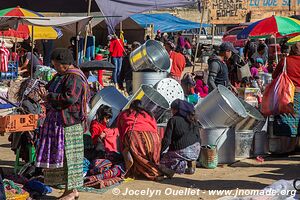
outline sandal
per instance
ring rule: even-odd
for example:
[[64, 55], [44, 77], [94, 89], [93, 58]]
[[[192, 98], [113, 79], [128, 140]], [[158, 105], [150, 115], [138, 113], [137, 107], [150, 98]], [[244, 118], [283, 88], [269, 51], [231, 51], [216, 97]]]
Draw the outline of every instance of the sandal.
[[170, 179], [174, 176], [175, 172], [174, 170], [170, 169], [163, 165], [159, 165], [158, 168], [161, 172], [169, 178], [170, 178]]
[[196, 167], [196, 161], [188, 161], [187, 164], [187, 168], [185, 170], [185, 174], [190, 174], [191, 175], [195, 173]]

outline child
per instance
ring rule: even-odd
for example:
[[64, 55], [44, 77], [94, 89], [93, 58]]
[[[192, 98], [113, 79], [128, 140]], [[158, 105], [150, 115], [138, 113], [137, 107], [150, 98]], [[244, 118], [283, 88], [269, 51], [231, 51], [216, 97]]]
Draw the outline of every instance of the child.
[[266, 67], [264, 66], [264, 62], [262, 58], [257, 58], [255, 62], [254, 66], [252, 66], [250, 72], [251, 70], [251, 74], [253, 78], [256, 77], [258, 77], [259, 73], [259, 72], [263, 72], [268, 73], [268, 71]]
[[202, 98], [206, 97], [208, 94], [208, 86], [204, 83], [203, 78], [204, 77], [196, 76], [195, 79], [196, 80], [195, 93], [199, 95]]
[[193, 77], [192, 74], [188, 73], [185, 73], [181, 81], [181, 85], [185, 96], [187, 101], [195, 105], [196, 104], [197, 104], [199, 97], [197, 93], [195, 93], [195, 82]]
[[97, 119], [91, 122], [90, 131], [94, 147], [95, 152], [97, 152], [96, 156], [98, 157], [98, 158], [113, 152], [117, 153], [118, 152], [118, 143], [119, 133], [117, 129], [115, 128], [108, 128], [107, 125], [109, 121], [112, 117], [113, 116], [112, 109], [112, 108], [106, 105], [101, 105], [97, 112]]

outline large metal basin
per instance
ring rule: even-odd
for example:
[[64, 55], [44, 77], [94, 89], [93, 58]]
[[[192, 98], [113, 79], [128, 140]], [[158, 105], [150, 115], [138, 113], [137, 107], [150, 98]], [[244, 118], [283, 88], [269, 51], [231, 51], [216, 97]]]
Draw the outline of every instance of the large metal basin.
[[240, 131], [236, 131], [235, 134], [235, 156], [239, 158], [250, 158], [253, 153], [254, 138], [254, 134], [253, 130], [244, 130]]
[[156, 83], [165, 78], [167, 78], [168, 73], [166, 72], [133, 72], [133, 93], [137, 92], [139, 89], [141, 85], [147, 85], [154, 86]]
[[200, 140], [201, 146], [212, 145], [216, 145], [217, 147], [218, 159], [218, 163], [223, 164], [230, 164], [234, 162], [235, 162], [235, 133], [234, 128], [210, 128], [206, 129], [201, 129], [200, 132]]
[[236, 129], [236, 130], [240, 131], [245, 130], [253, 130], [258, 123], [259, 122], [264, 120], [264, 118], [262, 114], [254, 107], [249, 104], [243, 100], [239, 98], [240, 102], [242, 103], [246, 110], [248, 116], [244, 119], [238, 123], [237, 122]]
[[153, 40], [147, 40], [145, 43], [135, 50], [130, 54], [130, 62], [132, 67], [134, 71], [139, 71], [147, 69], [151, 69], [157, 71], [167, 71], [170, 67], [170, 58], [168, 53], [164, 47], [164, 46], [160, 44], [160, 42]]
[[184, 92], [182, 87], [175, 79], [169, 78], [165, 78], [156, 83], [156, 84], [154, 87], [168, 102], [170, 106], [174, 100], [179, 99], [184, 100]]
[[153, 88], [147, 85], [142, 85], [140, 88], [133, 96], [123, 109], [125, 109], [129, 108], [133, 100], [141, 100], [144, 109], [145, 109], [153, 114], [156, 120], [159, 120], [162, 115], [169, 109], [169, 105], [167, 100], [158, 92]]
[[110, 106], [112, 108], [113, 116], [108, 125], [112, 125], [115, 120], [120, 112], [128, 102], [128, 99], [115, 88], [116, 87], [111, 86], [107, 86], [96, 94], [91, 101], [91, 111], [89, 112], [88, 119], [88, 126], [93, 119], [94, 119], [97, 111], [102, 104]]
[[220, 84], [219, 86], [210, 93], [200, 102], [195, 106], [197, 119], [198, 119], [203, 128], [231, 127], [239, 122], [248, 116], [245, 108], [239, 100], [230, 90]]

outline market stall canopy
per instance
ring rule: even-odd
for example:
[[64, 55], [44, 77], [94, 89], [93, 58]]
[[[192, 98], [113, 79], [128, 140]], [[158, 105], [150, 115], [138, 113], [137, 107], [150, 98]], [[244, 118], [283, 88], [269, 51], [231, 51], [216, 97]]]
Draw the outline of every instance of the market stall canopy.
[[[88, 7], [88, 1], [84, 0], [50, 0], [46, 1], [38, 0], [2, 0], [0, 5], [0, 9], [6, 9], [4, 8], [14, 7], [17, 5], [28, 9], [33, 10], [40, 12], [48, 12], [69, 13], [87, 13]], [[99, 9], [95, 1], [92, 1], [91, 10], [91, 12], [95, 12], [99, 11]]]
[[[160, 30], [162, 32], [176, 32], [186, 30], [195, 29], [199, 29], [200, 27], [200, 23], [198, 23], [183, 19], [179, 18], [168, 13], [162, 13], [158, 14], [137, 14], [130, 16], [134, 21], [144, 28], [150, 27], [150, 23], [154, 25], [154, 31]], [[203, 28], [211, 26], [208, 24], [202, 24]]]
[[100, 9], [104, 16], [120, 16], [122, 17], [115, 18], [107, 17], [106, 20], [107, 25], [108, 23], [109, 33], [113, 33], [116, 25], [125, 19], [134, 14], [136, 14], [152, 10], [156, 10], [165, 8], [169, 8], [186, 6], [193, 5], [197, 3], [197, 0], [121, 0], [123, 1], [117, 0], [95, 0]]
[[279, 37], [293, 34], [300, 33], [300, 21], [296, 19], [287, 17], [277, 16], [272, 16], [258, 21], [251, 24], [237, 35], [238, 40], [239, 39], [246, 39], [249, 37], [253, 38], [266, 37], [272, 36]]
[[88, 23], [92, 18], [91, 16], [83, 17], [75, 17], [72, 16], [68, 17], [47, 17], [44, 19], [39, 18], [35, 19], [31, 18], [32, 19], [27, 19], [27, 22], [33, 25], [40, 26], [52, 26], [62, 28], [72, 33], [76, 34], [76, 29], [77, 27], [78, 31], [82, 30]]
[[[60, 29], [49, 26], [48, 27], [34, 26], [33, 30], [32, 26], [27, 24], [17, 24], [14, 28], [3, 31], [0, 34], [2, 36], [13, 37], [17, 38], [28, 39], [32, 34], [32, 30], [33, 32], [33, 38], [36, 39], [54, 39], [59, 38], [63, 35]], [[42, 17], [44, 16], [39, 13], [26, 9], [25, 9], [18, 6], [16, 7], [8, 8], [1, 10], [0, 11], [0, 16], [4, 16], [23, 17]]]
[[297, 36], [292, 38], [287, 41], [287, 43], [291, 45], [292, 44], [297, 43], [295, 42], [300, 42], [300, 35]]
[[0, 29], [3, 28], [14, 28], [18, 26], [20, 24], [32, 25], [37, 26], [43, 26], [41, 27], [51, 26], [61, 28], [66, 30], [72, 33], [76, 34], [76, 26], [78, 30], [78, 31], [82, 30], [88, 23], [92, 18], [91, 16], [86, 16], [88, 17], [38, 17], [34, 18], [32, 17], [28, 18], [24, 17], [0, 17]]

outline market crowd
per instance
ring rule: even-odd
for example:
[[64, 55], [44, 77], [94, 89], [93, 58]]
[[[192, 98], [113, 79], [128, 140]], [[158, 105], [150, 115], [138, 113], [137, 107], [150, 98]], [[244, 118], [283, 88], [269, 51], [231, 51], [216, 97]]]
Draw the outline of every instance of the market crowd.
[[[60, 200], [78, 199], [79, 195], [79, 189], [83, 186], [101, 189], [121, 181], [127, 177], [143, 177], [155, 181], [161, 181], [165, 177], [172, 178], [175, 173], [182, 174], [194, 174], [196, 169], [196, 162], [199, 156], [201, 144], [199, 136], [200, 125], [196, 118], [194, 105], [206, 96], [220, 85], [230, 88], [233, 92], [238, 93], [238, 88], [258, 88], [261, 92], [257, 97], [258, 103], [261, 102], [264, 87], [261, 73], [272, 73], [274, 79], [281, 74], [285, 61], [287, 73], [293, 82], [296, 88], [294, 99], [294, 115], [280, 115], [275, 118], [285, 123], [286, 127], [280, 127], [279, 122], [277, 130], [286, 136], [299, 136], [300, 102], [300, 42], [294, 44], [286, 51], [277, 65], [270, 59], [268, 47], [264, 40], [255, 41], [249, 40], [244, 48], [244, 55], [240, 55], [231, 43], [225, 42], [211, 55], [208, 61], [208, 71], [199, 73], [184, 73], [184, 68], [192, 65], [194, 44], [180, 33], [176, 34], [176, 39], [172, 38], [166, 33], [157, 32], [155, 39], [163, 45], [170, 56], [171, 62], [169, 77], [174, 79], [180, 83], [184, 92], [185, 100], [177, 99], [171, 103], [171, 116], [168, 120], [163, 136], [159, 133], [156, 120], [153, 114], [143, 106], [141, 100], [133, 100], [127, 110], [121, 111], [112, 126], [108, 125], [113, 115], [113, 108], [107, 105], [100, 106], [94, 119], [88, 127], [86, 123], [89, 102], [96, 88], [90, 86], [88, 79], [89, 74], [75, 66], [73, 48], [59, 48], [52, 51], [48, 63], [56, 72], [47, 83], [42, 85], [36, 90], [25, 93], [30, 77], [21, 87], [17, 95], [22, 105], [28, 112], [39, 114], [38, 142], [36, 144], [36, 173], [44, 173], [44, 183], [48, 185], [64, 185], [65, 191]], [[115, 66], [111, 79], [112, 84], [121, 91], [125, 91], [128, 96], [133, 95], [132, 86], [132, 69], [129, 59], [130, 53], [141, 46], [141, 42], [134, 42], [130, 45], [114, 35], [110, 39], [108, 48], [110, 60]], [[25, 77], [30, 76], [31, 69], [35, 73], [42, 61], [36, 48], [33, 55], [22, 48], [17, 48], [19, 59], [23, 59], [20, 66], [20, 74]], [[239, 69], [247, 65], [250, 73], [242, 78], [239, 77]], [[31, 143], [26, 137], [25, 142]]]

